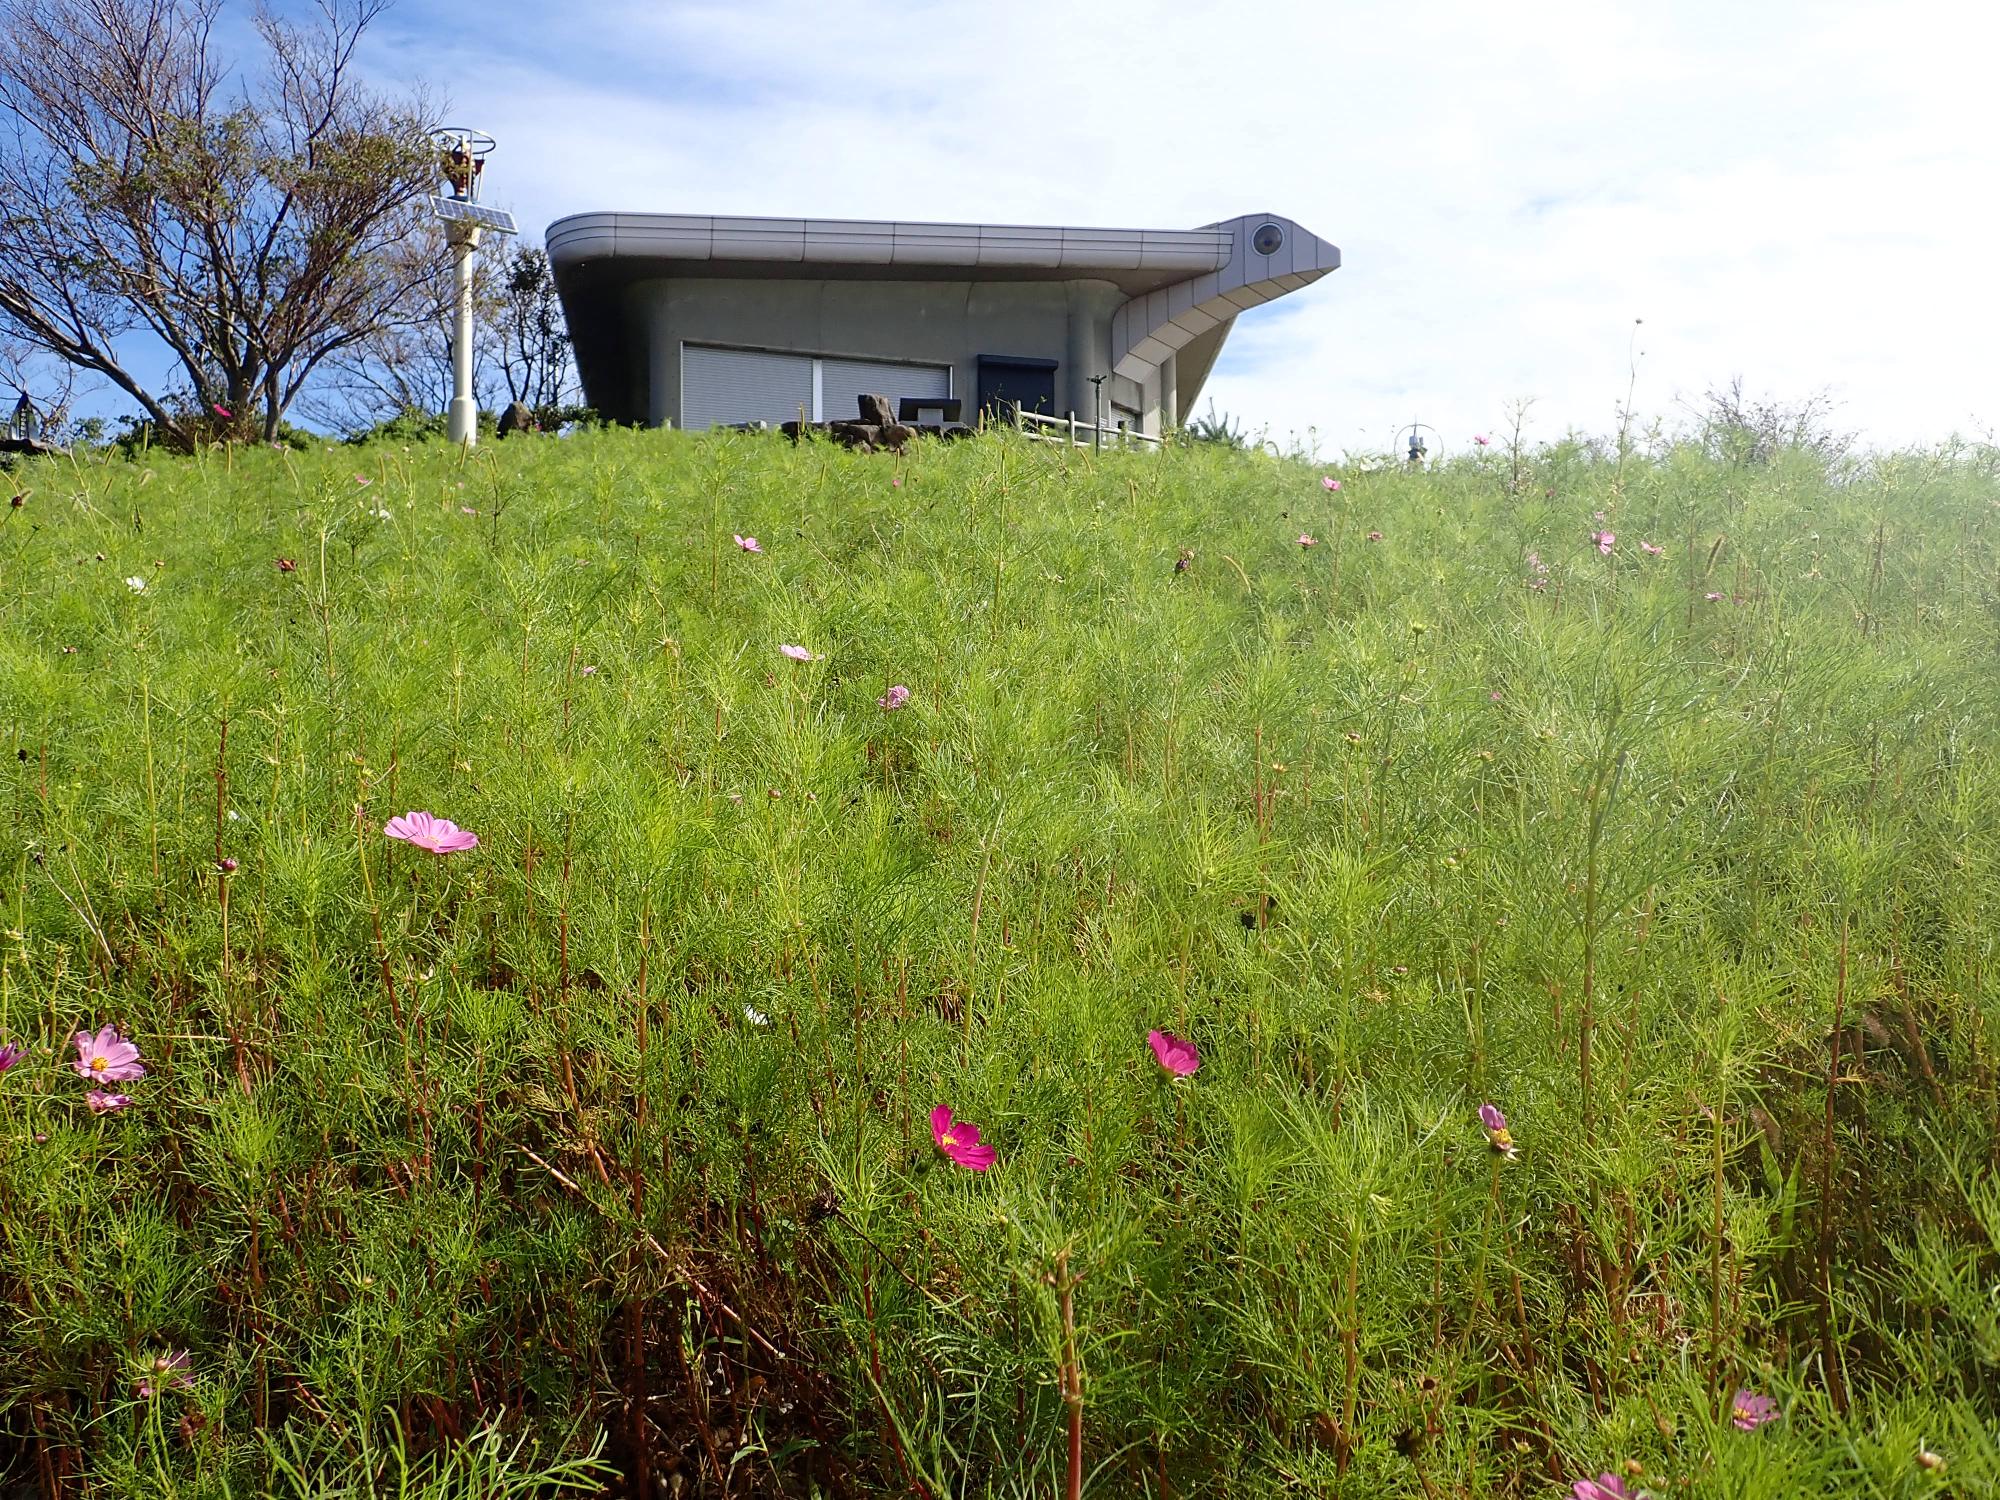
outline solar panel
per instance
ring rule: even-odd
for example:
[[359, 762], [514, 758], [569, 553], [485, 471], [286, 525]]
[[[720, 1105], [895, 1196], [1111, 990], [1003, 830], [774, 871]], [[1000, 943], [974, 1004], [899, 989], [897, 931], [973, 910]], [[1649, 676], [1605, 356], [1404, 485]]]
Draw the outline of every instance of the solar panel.
[[431, 201], [436, 216], [443, 221], [469, 224], [502, 235], [514, 235], [518, 233], [513, 216], [507, 212], [462, 199], [443, 196], [432, 196]]

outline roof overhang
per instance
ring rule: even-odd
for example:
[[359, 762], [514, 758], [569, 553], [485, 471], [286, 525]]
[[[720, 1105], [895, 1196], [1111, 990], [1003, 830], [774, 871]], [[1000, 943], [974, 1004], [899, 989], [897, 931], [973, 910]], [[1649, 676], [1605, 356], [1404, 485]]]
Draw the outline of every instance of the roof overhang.
[[1151, 230], [876, 221], [785, 219], [600, 212], [565, 217], [548, 227], [545, 245], [555, 268], [617, 265], [635, 279], [666, 276], [902, 280], [1104, 280], [1135, 296], [1228, 266], [1233, 246], [1225, 229]]

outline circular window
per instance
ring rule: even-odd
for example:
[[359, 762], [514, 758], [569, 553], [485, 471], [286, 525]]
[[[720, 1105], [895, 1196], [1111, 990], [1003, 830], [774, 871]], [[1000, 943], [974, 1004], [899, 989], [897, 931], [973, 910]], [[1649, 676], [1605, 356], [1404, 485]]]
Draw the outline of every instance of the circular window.
[[1258, 254], [1266, 256], [1274, 254], [1284, 245], [1284, 232], [1278, 224], [1268, 222], [1255, 229], [1253, 236], [1253, 247]]

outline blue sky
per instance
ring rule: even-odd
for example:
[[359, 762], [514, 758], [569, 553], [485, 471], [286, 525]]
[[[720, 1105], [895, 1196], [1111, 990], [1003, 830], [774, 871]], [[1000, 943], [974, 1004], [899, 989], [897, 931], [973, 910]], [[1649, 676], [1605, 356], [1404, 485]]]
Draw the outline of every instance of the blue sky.
[[1999, 151], [1985, 73], [2000, 44], [1995, 12], [1920, 0], [1893, 7], [1845, 0], [1528, 0], [1510, 7], [1442, 0], [1118, 4], [700, 3], [402, 3], [377, 23], [366, 65], [382, 82], [425, 77], [453, 101], [452, 118], [499, 137], [486, 192], [531, 226], [594, 209], [1183, 227], [1262, 209], [1286, 214], [1343, 248], [1344, 269], [1290, 299], [1242, 318], [1203, 398], [1281, 439], [1312, 433], [1325, 452], [1383, 447], [1414, 416], [1457, 443], [1500, 426], [1509, 400], [1533, 397], [1532, 434], [1613, 428], [1636, 346], [1640, 410], [1674, 421], [1705, 388], [1740, 374], [1751, 389], [1793, 399], [1829, 387], [1844, 425], [1885, 446], [1940, 438], [2000, 420], [1992, 351], [2000, 347], [2000, 302], [1987, 287]]

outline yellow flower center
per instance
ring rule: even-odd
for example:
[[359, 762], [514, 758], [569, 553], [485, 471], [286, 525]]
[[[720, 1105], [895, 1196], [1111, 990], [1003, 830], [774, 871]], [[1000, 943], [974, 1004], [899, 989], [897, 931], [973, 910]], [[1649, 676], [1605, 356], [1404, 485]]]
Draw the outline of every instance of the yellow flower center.
[[108, 1066], [108, 1059], [101, 1055], [93, 1058], [90, 1065], [93, 1071], [104, 1071]]
[[955, 1137], [948, 1132], [941, 1137], [941, 1146], [951, 1146], [956, 1144]]

